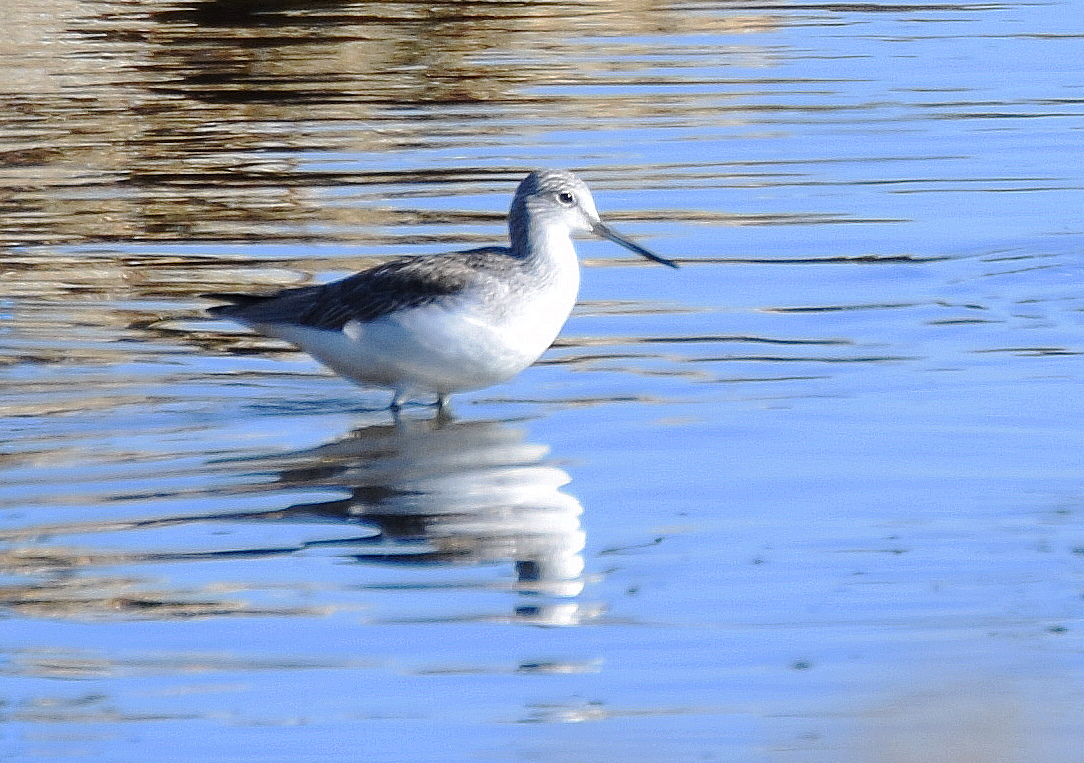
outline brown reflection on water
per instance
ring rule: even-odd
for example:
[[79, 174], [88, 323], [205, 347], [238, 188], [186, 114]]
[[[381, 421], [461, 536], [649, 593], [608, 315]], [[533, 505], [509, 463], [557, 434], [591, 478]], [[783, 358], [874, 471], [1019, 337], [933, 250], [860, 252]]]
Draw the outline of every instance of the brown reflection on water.
[[[317, 616], [328, 612], [314, 607], [293, 607], [255, 606], [242, 600], [225, 598], [212, 591], [161, 590], [143, 580], [106, 576], [82, 576], [50, 579], [44, 582], [0, 587], [0, 607], [14, 616], [59, 619], [92, 620], [170, 620], [215, 617]], [[141, 561], [107, 556], [103, 559], [77, 551], [56, 550], [32, 560], [54, 569], [59, 565], [73, 570], [86, 565]], [[0, 568], [9, 573], [30, 560], [5, 553], [0, 556]]]
[[[562, 114], [604, 119], [649, 118], [660, 102], [629, 95], [553, 97], [538, 88], [589, 83], [601, 76], [626, 71], [624, 85], [636, 81], [639, 64], [607, 37], [640, 33], [769, 28], [771, 17], [668, 12], [660, 4], [581, 0], [542, 4], [497, 2], [373, 3], [267, 0], [244, 2], [75, 2], [32, 0], [4, 10], [6, 35], [0, 43], [0, 105], [9, 116], [0, 126], [0, 238], [31, 244], [120, 240], [276, 240], [353, 239], [357, 231], [399, 224], [389, 210], [325, 204], [319, 189], [392, 183], [424, 186], [454, 182], [493, 182], [494, 171], [446, 174], [377, 166], [313, 167], [313, 155], [365, 157], [420, 147], [452, 146], [507, 134], [509, 123]], [[597, 36], [589, 51], [570, 46], [570, 37]]]

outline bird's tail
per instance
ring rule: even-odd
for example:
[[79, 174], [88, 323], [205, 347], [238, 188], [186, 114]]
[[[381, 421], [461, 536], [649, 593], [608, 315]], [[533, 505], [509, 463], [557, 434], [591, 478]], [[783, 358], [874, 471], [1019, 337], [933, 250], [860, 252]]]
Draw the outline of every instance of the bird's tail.
[[274, 298], [274, 296], [233, 293], [207, 293], [199, 295], [204, 298], [228, 302], [229, 304], [213, 306], [207, 309], [208, 314], [219, 317], [230, 317], [251, 307], [262, 303]]

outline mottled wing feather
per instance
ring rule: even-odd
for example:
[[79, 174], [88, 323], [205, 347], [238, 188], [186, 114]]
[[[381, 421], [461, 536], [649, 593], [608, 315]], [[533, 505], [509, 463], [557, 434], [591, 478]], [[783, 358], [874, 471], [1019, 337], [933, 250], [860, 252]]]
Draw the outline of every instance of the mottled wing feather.
[[252, 324], [285, 323], [337, 331], [350, 321], [369, 322], [399, 310], [426, 305], [463, 291], [487, 272], [496, 273], [516, 266], [517, 262], [503, 247], [488, 247], [453, 254], [421, 256], [393, 261], [329, 284], [288, 289], [267, 297], [228, 294], [208, 295], [229, 300], [235, 304], [210, 308], [213, 315], [237, 319]]

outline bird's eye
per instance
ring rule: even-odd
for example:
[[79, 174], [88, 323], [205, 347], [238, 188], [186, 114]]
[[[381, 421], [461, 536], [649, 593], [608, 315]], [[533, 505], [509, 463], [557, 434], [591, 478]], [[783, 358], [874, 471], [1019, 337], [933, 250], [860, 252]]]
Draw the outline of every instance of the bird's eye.
[[569, 206], [573, 205], [575, 202], [575, 196], [570, 192], [559, 192], [556, 197], [557, 199], [562, 205]]

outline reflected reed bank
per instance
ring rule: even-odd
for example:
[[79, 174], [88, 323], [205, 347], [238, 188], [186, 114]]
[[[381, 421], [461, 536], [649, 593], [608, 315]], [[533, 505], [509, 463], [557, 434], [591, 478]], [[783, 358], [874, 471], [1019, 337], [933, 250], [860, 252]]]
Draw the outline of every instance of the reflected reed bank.
[[[396, 224], [385, 212], [326, 204], [321, 192], [329, 187], [416, 186], [423, 195], [431, 184], [492, 182], [524, 169], [443, 170], [420, 166], [390, 170], [380, 156], [414, 149], [439, 150], [493, 138], [541, 116], [548, 124], [574, 114], [602, 119], [652, 118], [652, 105], [634, 96], [581, 97], [572, 105], [565, 96], [544, 96], [539, 89], [587, 83], [624, 50], [603, 44], [594, 51], [598, 63], [584, 72], [582, 59], [557, 41], [581, 34], [619, 35], [656, 27], [659, 16], [604, 2], [535, 5], [515, 3], [276, 3], [99, 2], [26, 4], [9, 12], [25, 33], [0, 45], [12, 79], [0, 85], [0, 100], [14, 117], [4, 128], [5, 239], [30, 244], [94, 241], [351, 240], [356, 230]], [[488, 53], [515, 50], [518, 58], [502, 61]]]

